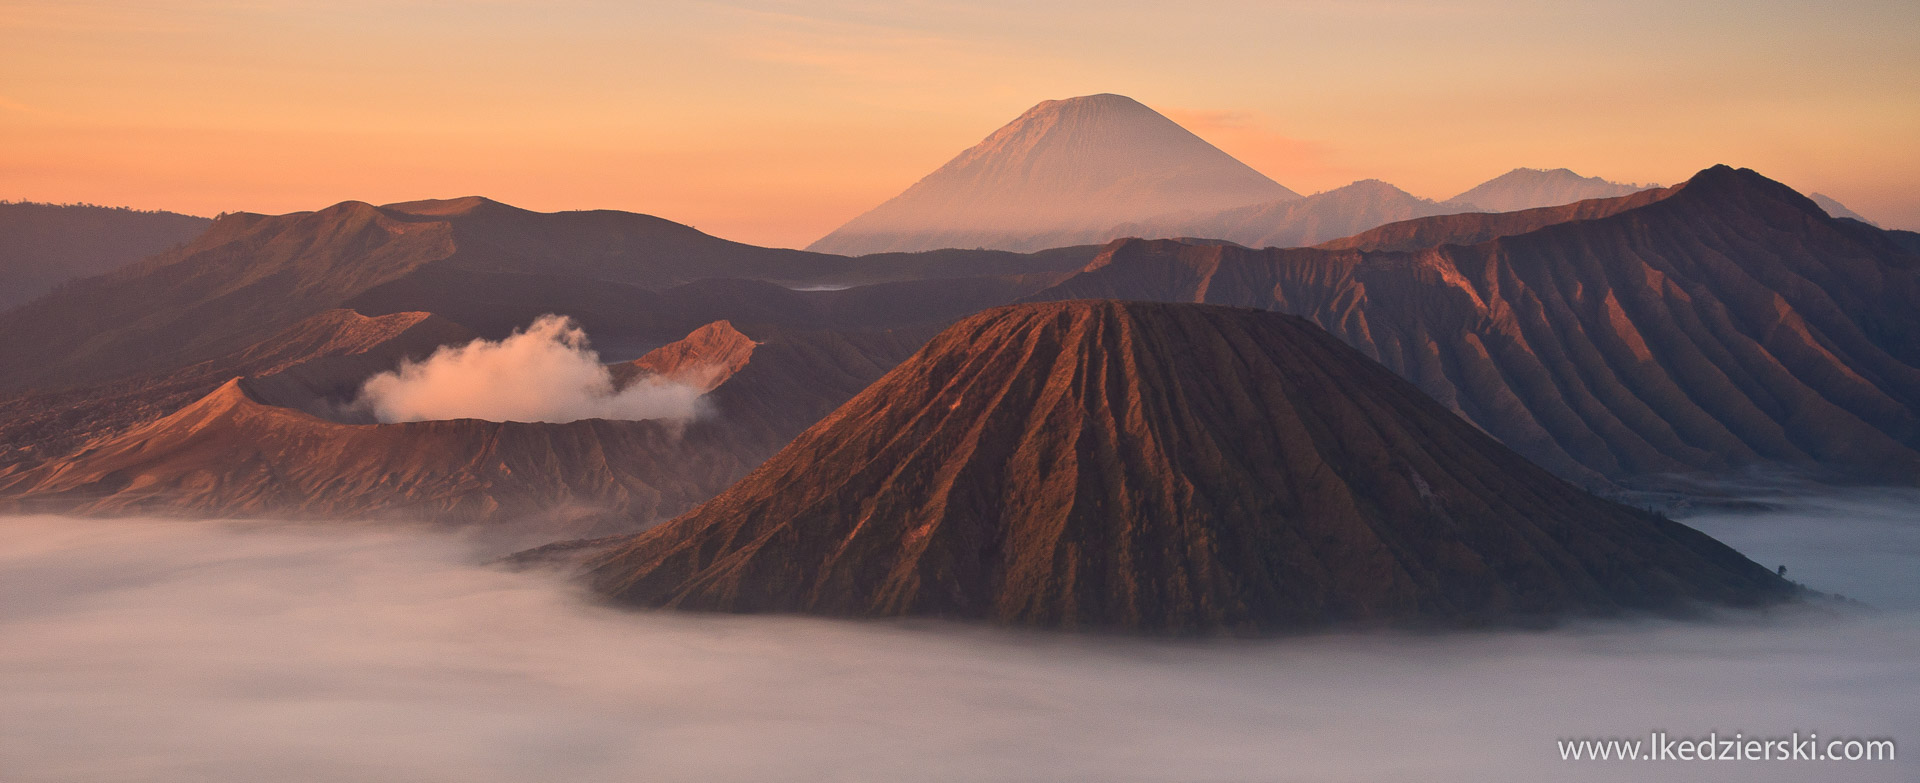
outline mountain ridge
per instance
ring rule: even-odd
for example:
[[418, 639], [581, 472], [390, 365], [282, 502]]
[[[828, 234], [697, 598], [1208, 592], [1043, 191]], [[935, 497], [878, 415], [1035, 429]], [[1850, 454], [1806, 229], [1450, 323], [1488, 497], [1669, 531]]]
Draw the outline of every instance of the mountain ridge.
[[[963, 277], [980, 289], [1027, 287], [1028, 283], [987, 278], [1067, 271], [1083, 265], [1093, 249], [1066, 248], [1033, 254], [964, 251], [851, 258], [729, 242], [656, 217], [611, 211], [536, 213], [478, 197], [377, 206], [351, 200], [317, 211], [270, 216], [230, 212], [185, 246], [102, 275], [77, 281], [23, 307], [0, 313], [0, 330], [15, 338], [0, 343], [0, 395], [55, 390], [109, 380], [119, 375], [175, 369], [243, 348], [324, 310], [350, 308], [373, 314], [422, 310], [440, 312], [489, 336], [504, 336], [484, 313], [513, 304], [595, 320], [592, 313], [567, 312], [559, 305], [608, 299], [617, 290], [639, 298], [661, 299], [660, 291], [718, 280], [835, 288]], [[796, 312], [816, 309], [807, 302], [846, 301], [863, 294], [776, 291]], [[645, 336], [668, 342], [696, 324], [739, 314], [707, 311], [667, 334]], [[540, 313], [513, 313], [514, 326]], [[609, 313], [623, 309], [616, 303], [599, 301]]]

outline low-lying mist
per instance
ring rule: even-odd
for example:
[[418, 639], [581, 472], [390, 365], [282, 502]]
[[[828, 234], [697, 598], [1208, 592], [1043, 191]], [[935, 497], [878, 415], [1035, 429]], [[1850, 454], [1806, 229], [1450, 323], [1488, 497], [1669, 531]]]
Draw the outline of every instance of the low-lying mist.
[[1680, 521], [1727, 542], [1764, 566], [1787, 566], [1787, 577], [1825, 592], [1838, 594], [1882, 609], [1920, 612], [1920, 491], [1864, 488], [1842, 492], [1787, 495], [1755, 495], [1751, 499], [1778, 506], [1778, 510], [1765, 513], [1708, 513], [1686, 517]]
[[1777, 513], [1707, 518], [1702, 525], [1816, 588], [1877, 596], [1894, 610], [1847, 612], [1802, 608], [1705, 624], [1587, 623], [1545, 632], [1325, 635], [1267, 641], [1176, 642], [1008, 632], [974, 627], [634, 612], [601, 606], [556, 575], [478, 567], [472, 542], [444, 533], [365, 526], [277, 525], [26, 517], [0, 520], [0, 777], [8, 781], [335, 781], [1276, 780], [1339, 781], [1914, 780], [1916, 762], [1560, 762], [1556, 738], [1728, 734], [1894, 737], [1912, 759], [1920, 720], [1920, 595], [1915, 594], [1920, 493], [1862, 493]]
[[376, 375], [364, 383], [357, 404], [383, 423], [466, 418], [501, 421], [561, 423], [592, 418], [627, 420], [689, 420], [703, 413], [703, 387], [648, 378], [616, 390], [612, 374], [589, 345], [584, 331], [564, 316], [546, 315], [535, 320], [528, 328], [499, 341], [479, 339], [465, 345], [443, 347], [423, 361], [403, 363], [397, 370]]

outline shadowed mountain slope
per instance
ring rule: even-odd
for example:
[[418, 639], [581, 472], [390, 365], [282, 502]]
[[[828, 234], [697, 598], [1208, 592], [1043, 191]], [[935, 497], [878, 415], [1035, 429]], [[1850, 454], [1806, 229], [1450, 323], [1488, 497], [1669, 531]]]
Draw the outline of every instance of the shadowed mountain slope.
[[0, 311], [18, 306], [44, 294], [63, 282], [99, 274], [134, 262], [187, 242], [210, 226], [210, 219], [166, 212], [151, 212], [86, 205], [62, 205], [31, 203], [0, 203]]
[[648, 606], [743, 612], [801, 612], [848, 616], [941, 616], [1031, 626], [1161, 632], [1271, 631], [1349, 622], [1498, 622], [1563, 614], [1675, 608], [1691, 602], [1753, 604], [1786, 596], [1787, 583], [1723, 545], [1677, 523], [1595, 498], [1523, 460], [1375, 363], [1299, 318], [1251, 310], [1146, 303], [1070, 302], [997, 308], [956, 324], [728, 491], [668, 524], [608, 543], [588, 561], [593, 585], [621, 600]]
[[1853, 219], [1879, 228], [1879, 224], [1864, 217], [1833, 198], [1820, 193], [1811, 193], [1808, 197], [1832, 217]]
[[1299, 197], [1146, 106], [1124, 96], [1105, 94], [1042, 102], [895, 197], [851, 221], [809, 246], [809, 250], [855, 255], [882, 252], [978, 247], [1023, 250], [1106, 242], [1114, 225], [1182, 211], [1209, 211]]
[[1042, 299], [1118, 298], [1253, 306], [1305, 316], [1386, 365], [1530, 459], [1588, 484], [1681, 471], [1720, 471], [1754, 465], [1785, 465], [1822, 470], [1839, 479], [1909, 482], [1920, 480], [1920, 319], [1920, 258], [1889, 235], [1857, 222], [1831, 219], [1800, 194], [1750, 171], [1716, 167], [1702, 172], [1666, 197], [1601, 218], [1567, 222], [1470, 246], [1446, 245], [1416, 252], [1370, 252], [1305, 249], [1256, 251], [1141, 241], [1117, 242], [1082, 274], [1036, 297]]
[[1900, 230], [1887, 230], [1883, 234], [1895, 243], [1909, 252], [1920, 255], [1920, 232], [1916, 232]]

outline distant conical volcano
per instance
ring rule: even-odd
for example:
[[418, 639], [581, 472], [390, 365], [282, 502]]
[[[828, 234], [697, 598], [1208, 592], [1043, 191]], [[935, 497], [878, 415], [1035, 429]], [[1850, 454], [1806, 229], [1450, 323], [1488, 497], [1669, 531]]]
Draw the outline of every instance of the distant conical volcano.
[[1126, 96], [1102, 94], [1040, 103], [899, 195], [855, 219], [810, 246], [814, 251], [854, 255], [888, 251], [918, 251], [952, 247], [1021, 250], [1103, 242], [1114, 225], [1182, 211], [1210, 211], [1300, 197], [1151, 109]]
[[847, 616], [944, 616], [1032, 626], [1163, 631], [1262, 631], [1343, 622], [1473, 622], [1709, 603], [1751, 604], [1785, 596], [1789, 585], [1735, 551], [1685, 526], [1591, 496], [1519, 457], [1380, 366], [1301, 318], [1216, 306], [1082, 301], [996, 308], [958, 323], [726, 492], [669, 524], [605, 545], [589, 563], [597, 589], [640, 605], [740, 612], [801, 612]]

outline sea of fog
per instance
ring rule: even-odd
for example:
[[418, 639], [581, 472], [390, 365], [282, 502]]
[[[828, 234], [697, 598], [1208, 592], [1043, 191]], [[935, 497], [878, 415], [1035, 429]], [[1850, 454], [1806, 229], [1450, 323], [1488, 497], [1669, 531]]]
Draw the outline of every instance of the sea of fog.
[[[1694, 626], [1662, 622], [1580, 624], [1547, 632], [1327, 635], [1271, 641], [1174, 642], [1023, 633], [960, 626], [644, 613], [601, 606], [555, 575], [483, 567], [474, 543], [445, 533], [372, 527], [25, 517], [0, 520], [0, 781], [33, 781], [982, 781], [1538, 781], [1920, 780], [1920, 492], [1860, 491], [1788, 501], [1776, 513], [1704, 515], [1687, 520], [1802, 582], [1875, 604], [1876, 611], [1782, 611]], [[1894, 737], [1904, 758], [1895, 762], [1561, 762], [1555, 740], [1576, 737], [1637, 737], [1650, 732]]]

